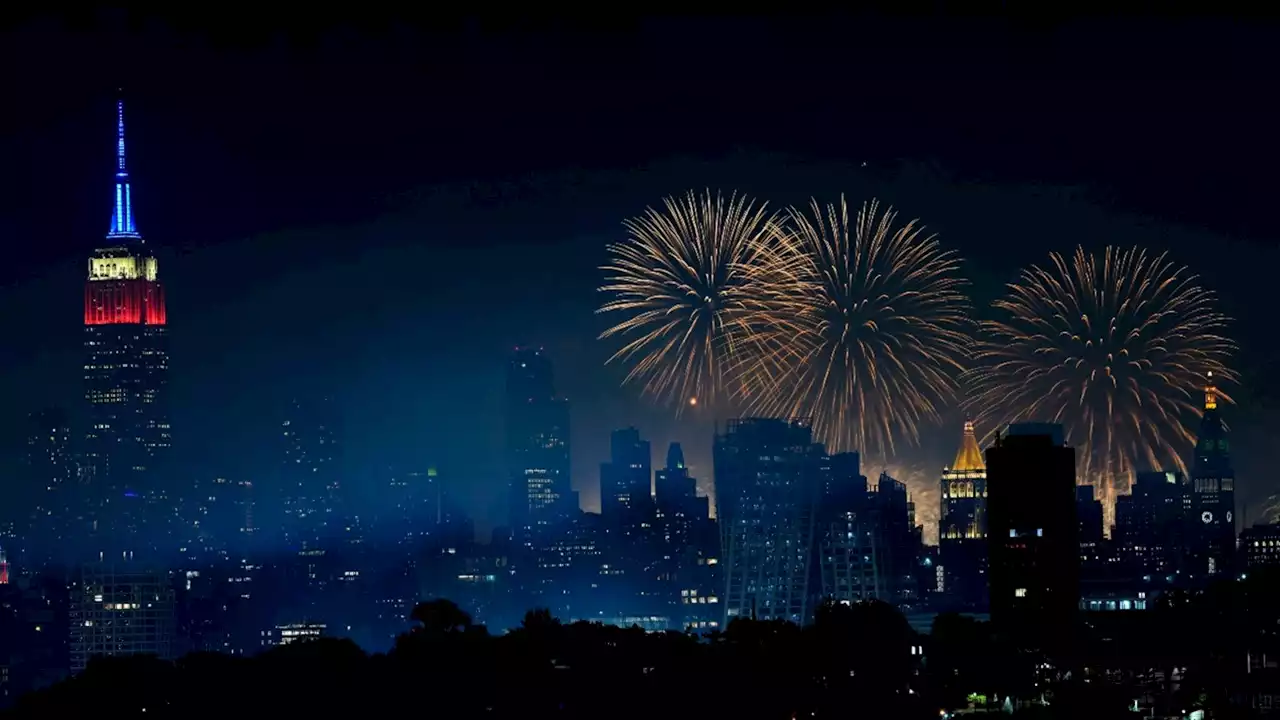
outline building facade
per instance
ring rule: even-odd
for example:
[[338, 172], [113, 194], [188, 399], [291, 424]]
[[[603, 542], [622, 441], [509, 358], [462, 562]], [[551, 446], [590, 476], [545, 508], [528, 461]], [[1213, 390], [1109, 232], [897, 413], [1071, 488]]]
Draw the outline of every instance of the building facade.
[[1204, 405], [1191, 471], [1190, 522], [1185, 541], [1188, 552], [1187, 572], [1197, 576], [1210, 576], [1233, 571], [1236, 535], [1234, 476], [1226, 430], [1218, 409], [1219, 394], [1210, 372], [1207, 380]]
[[939, 558], [942, 569], [944, 595], [959, 607], [972, 610], [985, 609], [988, 599], [987, 576], [987, 471], [976, 439], [973, 422], [965, 422], [960, 448], [952, 465], [944, 470], [940, 481]]
[[555, 393], [552, 367], [542, 348], [522, 348], [515, 349], [508, 363], [506, 393], [506, 463], [509, 479], [511, 528], [513, 540], [531, 549], [537, 535], [572, 517], [578, 507], [570, 486], [569, 403]]
[[113, 563], [84, 563], [70, 585], [70, 663], [72, 672], [82, 671], [93, 657], [150, 654], [166, 660], [174, 657], [175, 601], [174, 592], [166, 573], [149, 569], [131, 562]]
[[986, 452], [988, 499], [989, 584], [991, 620], [998, 630], [1032, 647], [1058, 657], [1071, 653], [1079, 600], [1079, 529], [1076, 507], [1075, 450], [1063, 444], [1060, 425], [1011, 425]]
[[165, 464], [171, 443], [167, 393], [169, 362], [165, 297], [156, 257], [146, 245], [136, 225], [132, 204], [130, 176], [126, 166], [123, 102], [117, 104], [117, 157], [111, 225], [104, 242], [90, 255], [84, 295], [85, 359], [84, 374], [87, 421], [84, 448], [84, 521], [98, 553], [134, 552], [162, 542], [174, 513]]
[[72, 517], [77, 508], [77, 475], [71, 449], [71, 423], [67, 413], [59, 409], [50, 409], [30, 414], [25, 456], [26, 485], [33, 494], [29, 524], [25, 533], [21, 563], [33, 569], [45, 568], [57, 562], [66, 562], [68, 533], [72, 528]]
[[313, 549], [325, 542], [342, 540], [347, 528], [347, 506], [342, 488], [339, 418], [334, 400], [330, 397], [319, 397], [312, 400], [294, 399], [282, 423], [281, 492], [282, 526], [287, 546], [298, 551]]
[[820, 587], [810, 580], [814, 570], [816, 515], [826, 457], [823, 445], [814, 443], [808, 420], [748, 418], [729, 421], [724, 433], [716, 435], [714, 446], [716, 492], [726, 590], [723, 596], [726, 622], [738, 617], [786, 620], [803, 624], [812, 617]]

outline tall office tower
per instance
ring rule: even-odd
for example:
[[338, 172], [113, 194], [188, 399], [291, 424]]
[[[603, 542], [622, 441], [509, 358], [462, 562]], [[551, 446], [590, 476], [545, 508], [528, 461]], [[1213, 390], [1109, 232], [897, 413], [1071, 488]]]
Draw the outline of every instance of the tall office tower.
[[1079, 520], [1080, 545], [1100, 545], [1104, 540], [1104, 518], [1101, 500], [1097, 496], [1094, 485], [1085, 484], [1077, 486], [1077, 513]]
[[[1076, 510], [1078, 518], [1082, 584], [1105, 577], [1111, 554], [1104, 535], [1104, 511], [1101, 500], [1097, 498], [1094, 485], [1077, 485], [1076, 494]], [[1122, 496], [1117, 499], [1115, 514], [1119, 518], [1121, 502], [1126, 496]]]
[[541, 348], [516, 348], [508, 363], [506, 383], [506, 464], [509, 480], [512, 538], [523, 547], [532, 547], [536, 535], [573, 516], [577, 508], [570, 485], [569, 402], [555, 394], [551, 364]]
[[697, 495], [697, 480], [691, 476], [685, 462], [681, 444], [673, 442], [669, 446], [664, 467], [656, 472], [654, 481], [655, 499], [659, 509], [665, 515], [677, 514], [694, 520], [710, 519], [709, 497]]
[[1205, 402], [1191, 472], [1192, 489], [1190, 507], [1191, 522], [1186, 541], [1189, 559], [1187, 571], [1196, 576], [1212, 575], [1232, 571], [1235, 547], [1234, 476], [1225, 429], [1218, 410], [1218, 392], [1210, 372], [1205, 389]]
[[90, 255], [84, 301], [85, 345], [85, 396], [88, 406], [84, 456], [87, 490], [85, 510], [98, 553], [143, 550], [142, 530], [150, 530], [150, 544], [156, 544], [173, 514], [167, 498], [173, 479], [165, 476], [165, 465], [171, 442], [166, 388], [169, 368], [164, 290], [158, 279], [158, 262], [138, 231], [132, 207], [131, 184], [126, 164], [123, 102], [117, 104], [117, 139], [112, 222], [104, 243]]
[[881, 586], [877, 598], [901, 608], [911, 608], [919, 599], [920, 580], [919, 575], [923, 548], [922, 529], [915, 522], [915, 508], [905, 485], [882, 471], [875, 486], [868, 490], [870, 524]]
[[860, 457], [857, 452], [833, 454], [829, 457], [826, 470], [823, 474], [823, 490], [818, 512], [818, 527], [816, 531], [820, 559], [821, 597], [838, 602], [850, 603], [875, 599], [887, 599], [879, 562], [880, 556], [868, 492], [867, 478], [860, 473]]
[[988, 500], [989, 576], [991, 618], [998, 630], [1061, 659], [1070, 653], [1079, 601], [1079, 528], [1076, 514], [1075, 449], [1064, 445], [1062, 426], [1037, 424], [1011, 425], [986, 452]]
[[652, 506], [651, 446], [649, 441], [641, 439], [639, 432], [634, 426], [617, 430], [611, 434], [610, 461], [601, 464], [600, 472], [601, 514], [607, 517], [646, 514]]
[[1186, 522], [1191, 496], [1188, 485], [1179, 472], [1141, 472], [1136, 475], [1130, 494], [1118, 497], [1116, 503], [1116, 525], [1112, 537], [1117, 558], [1130, 577], [1140, 577], [1146, 575], [1171, 575], [1181, 570], [1183, 563]]
[[345, 508], [342, 491], [338, 414], [332, 397], [321, 397], [313, 401], [294, 400], [287, 416], [282, 422], [281, 438], [283, 442], [281, 490], [282, 494], [282, 528], [287, 546], [299, 550], [313, 550], [324, 541], [340, 539], [345, 529]]
[[214, 483], [219, 498], [223, 500], [217, 524], [218, 532], [226, 537], [224, 544], [228, 550], [242, 555], [254, 549], [253, 543], [257, 532], [254, 513], [255, 509], [254, 487], [252, 482], [247, 480], [231, 480], [224, 478], [216, 478]]
[[665, 581], [672, 576], [669, 550], [663, 532], [665, 525], [659, 526], [657, 510], [652, 493], [651, 446], [634, 427], [612, 432], [610, 460], [600, 466], [601, 510], [599, 536], [601, 547], [625, 577], [610, 579], [615, 587], [601, 593], [616, 595], [620, 600], [619, 611], [664, 617], [671, 609], [669, 585]]
[[697, 481], [689, 473], [680, 443], [671, 443], [668, 449], [665, 466], [655, 473], [656, 542], [659, 559], [657, 577], [668, 587], [671, 627], [682, 630], [705, 631], [719, 627], [724, 614], [719, 600], [724, 588], [719, 573], [719, 538], [715, 521], [710, 518], [709, 498], [697, 495]]
[[163, 660], [172, 659], [174, 654], [175, 598], [166, 573], [148, 570], [131, 562], [113, 563], [85, 563], [70, 584], [70, 651], [72, 672], [83, 671], [93, 656], [125, 656], [137, 654], [153, 654]]
[[714, 446], [716, 490], [726, 588], [724, 600], [726, 622], [737, 616], [805, 622], [812, 616], [819, 587], [809, 579], [815, 569], [815, 521], [826, 456], [823, 446], [813, 442], [809, 420], [746, 418], [730, 420], [723, 434], [716, 435]]
[[70, 423], [67, 413], [59, 409], [50, 409], [30, 414], [26, 445], [25, 462], [26, 486], [33, 493], [29, 526], [26, 534], [24, 563], [39, 568], [68, 559], [64, 555], [67, 543], [75, 540], [67, 537], [73, 526], [71, 521], [77, 487], [75, 467], [70, 450]]
[[943, 591], [948, 603], [967, 609], [979, 609], [987, 606], [987, 529], [986, 525], [987, 483], [986, 467], [976, 439], [973, 422], [965, 422], [961, 445], [952, 466], [944, 469], [940, 482], [939, 555], [943, 576]]
[[415, 470], [401, 470], [394, 472], [390, 480], [390, 500], [395, 506], [390, 515], [390, 523], [396, 530], [397, 542], [411, 546], [434, 533], [443, 520], [443, 493], [436, 468], [432, 467], [425, 471]]

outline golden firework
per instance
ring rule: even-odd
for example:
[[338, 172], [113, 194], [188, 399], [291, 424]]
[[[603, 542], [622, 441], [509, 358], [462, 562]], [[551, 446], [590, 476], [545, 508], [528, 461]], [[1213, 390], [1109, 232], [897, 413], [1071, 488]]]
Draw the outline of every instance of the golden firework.
[[1229, 319], [1216, 309], [1216, 295], [1198, 284], [1198, 277], [1163, 254], [1153, 255], [1140, 248], [1108, 248], [1099, 256], [1080, 248], [1070, 258], [1051, 252], [1049, 266], [1025, 269], [1004, 297], [994, 303], [1001, 319], [982, 322], [975, 366], [965, 379], [973, 390], [966, 404], [985, 428], [1026, 420], [1063, 424], [1068, 441], [1077, 447], [1081, 480], [1098, 485], [1110, 519], [1115, 495], [1127, 491], [1134, 471], [1185, 468], [1182, 451], [1195, 443], [1193, 425], [1208, 372], [1226, 383], [1236, 379], [1226, 365], [1236, 347], [1225, 334]]
[[770, 218], [765, 205], [735, 194], [728, 199], [708, 191], [699, 196], [693, 193], [665, 199], [662, 209], [649, 208], [642, 216], [624, 221], [629, 237], [608, 247], [609, 261], [603, 268], [607, 279], [601, 291], [611, 296], [597, 311], [620, 319], [601, 334], [600, 339], [623, 338], [624, 344], [608, 360], [631, 365], [625, 381], [642, 383], [645, 393], [681, 408], [700, 404], [714, 408], [727, 387], [728, 373], [751, 331], [750, 315], [755, 312], [762, 292], [759, 254], [769, 247]]
[[756, 273], [766, 287], [764, 309], [752, 316], [751, 352], [741, 356], [742, 390], [754, 413], [773, 417], [806, 416], [812, 418], [815, 434], [833, 451], [853, 450], [891, 457], [900, 436], [916, 442], [921, 422], [938, 420], [938, 407], [955, 396], [957, 375], [970, 340], [968, 310], [959, 258], [916, 220], [895, 226], [896, 212], [873, 201], [863, 205], [852, 218], [843, 196], [838, 205], [813, 202], [808, 213], [791, 207], [780, 222], [770, 223], [776, 237], [757, 257], [763, 263]]

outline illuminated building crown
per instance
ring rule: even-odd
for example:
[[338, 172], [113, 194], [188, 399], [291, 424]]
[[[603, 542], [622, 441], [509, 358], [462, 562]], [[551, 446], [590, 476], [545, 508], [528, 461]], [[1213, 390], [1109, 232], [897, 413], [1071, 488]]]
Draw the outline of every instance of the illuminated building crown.
[[963, 472], [970, 471], [985, 471], [985, 463], [975, 436], [974, 425], [970, 420], [964, 423], [964, 433], [961, 446], [950, 470]]

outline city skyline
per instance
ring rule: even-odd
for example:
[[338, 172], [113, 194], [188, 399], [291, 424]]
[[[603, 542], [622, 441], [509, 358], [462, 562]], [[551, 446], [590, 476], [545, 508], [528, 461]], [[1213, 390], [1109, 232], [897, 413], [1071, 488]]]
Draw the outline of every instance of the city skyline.
[[[1120, 201], [1101, 208], [1088, 186], [1072, 195], [1072, 168], [1055, 156], [1043, 168], [1058, 190], [1029, 192], [1006, 166], [1005, 153], [976, 159], [936, 145], [915, 152], [905, 134], [890, 135], [887, 151], [836, 141], [826, 151], [786, 138], [787, 129], [730, 124], [724, 138], [744, 141], [737, 151], [712, 142], [679, 159], [663, 134], [640, 161], [643, 173], [620, 170], [633, 160], [617, 153], [591, 166], [575, 162], [598, 137], [556, 140], [573, 151], [558, 158], [527, 150], [487, 161], [479, 182], [449, 182], [442, 165], [389, 163], [385, 145], [331, 154], [330, 162], [389, 166], [368, 181], [392, 193], [388, 202], [317, 203], [307, 199], [351, 195], [298, 177], [321, 131], [243, 160], [275, 175], [270, 189], [248, 176], [244, 185], [226, 180], [246, 173], [211, 153], [251, 141], [257, 149], [274, 129], [248, 120], [255, 111], [286, 112], [258, 82], [183, 93], [168, 101], [152, 91], [165, 75], [140, 65], [130, 89], [138, 130], [129, 152], [146, 171], [135, 183], [167, 277], [184, 289], [168, 302], [184, 320], [170, 334], [185, 371], [174, 378], [176, 440], [203, 475], [255, 475], [267, 459], [255, 442], [297, 395], [336, 395], [350, 421], [349, 455], [358, 475], [405, 462], [453, 467], [477, 514], [488, 517], [500, 503], [502, 468], [487, 459], [500, 455], [500, 379], [505, 348], [526, 342], [544, 345], [565, 378], [564, 394], [574, 401], [572, 480], [589, 508], [597, 508], [595, 465], [607, 456], [609, 429], [635, 424], [659, 447], [680, 440], [699, 479], [711, 478], [711, 439], [717, 418], [689, 411], [680, 420], [640, 399], [605, 362], [609, 350], [590, 340], [603, 326], [590, 316], [605, 245], [624, 236], [619, 222], [674, 191], [739, 186], [779, 204], [802, 203], [809, 197], [882, 196], [904, 211], [922, 217], [965, 257], [979, 307], [1024, 264], [1092, 237], [1091, 246], [1120, 240], [1167, 247], [1218, 292], [1241, 337], [1242, 399], [1231, 420], [1254, 479], [1273, 461], [1261, 439], [1271, 430], [1270, 337], [1259, 333], [1258, 284], [1238, 277], [1269, 265], [1266, 246], [1195, 229], [1202, 216], [1153, 226], [1134, 215], [1152, 209], [1151, 198], [1116, 189]], [[102, 118], [114, 85], [87, 79], [74, 84], [82, 93], [41, 110], [64, 120], [36, 134], [66, 146], [60, 167], [81, 168], [57, 178], [38, 168], [35, 186], [83, 188], [76, 212], [35, 223], [29, 209], [5, 206], [20, 233], [47, 239], [19, 250], [33, 259], [24, 278], [3, 287], [6, 297], [35, 310], [9, 319], [14, 335], [36, 338], [32, 344], [6, 348], [4, 390], [14, 401], [2, 424], [17, 429], [28, 412], [47, 405], [74, 407], [76, 389], [58, 381], [75, 362], [63, 291], [73, 263], [89, 246], [95, 178], [107, 152]], [[954, 412], [924, 432], [923, 447], [881, 464], [914, 469], [929, 479], [949, 460], [962, 414]], [[493, 284], [482, 292], [468, 288], [468, 273], [444, 273], [424, 288], [415, 267], [489, 267]], [[316, 314], [310, 297], [315, 287], [336, 287], [357, 300], [352, 313]], [[181, 56], [180, 65], [206, 73], [228, 51], [216, 48]], [[1260, 509], [1273, 490], [1253, 481], [1242, 484], [1247, 507]], [[0, 444], [0, 460], [12, 468], [18, 459], [17, 431], [9, 430]], [[198, 178], [175, 184], [179, 157], [205, 168]], [[246, 459], [228, 461], [218, 449], [230, 443], [247, 448]], [[1019, 251], [1016, 240], [1027, 227], [1043, 237], [1032, 247]], [[1217, 213], [1229, 233], [1250, 216]], [[1190, 204], [1170, 201], [1160, 214], [1180, 218]], [[245, 366], [258, 368], [269, 383], [250, 380], [246, 388]], [[1121, 178], [1118, 168], [1103, 168], [1103, 184]], [[365, 135], [335, 139], [339, 143], [375, 143]], [[47, 207], [60, 193], [41, 192], [38, 207]], [[433, 339], [444, 336], [467, 340], [442, 347]], [[523, 282], [532, 267], [542, 282]], [[879, 132], [887, 118], [865, 121]], [[297, 356], [320, 359], [298, 368]], [[292, 189], [280, 173], [299, 179]], [[980, 182], [957, 179], [977, 172]], [[342, 122], [360, 121], [347, 110]]]
[[[1254, 105], [1274, 32], [1217, 23], [1071, 23], [864, 16], [771, 18], [473, 17], [270, 12], [192, 22], [166, 11], [77, 11], [0, 28], [0, 65], [13, 111], [0, 114], [0, 229], [10, 270], [0, 282], [0, 458], [0, 712], [22, 715], [261, 713], [374, 712], [420, 690], [409, 677], [483, 689], [433, 694], [424, 711], [460, 717], [699, 717], [770, 718], [1141, 715], [1189, 720], [1280, 708], [1280, 487], [1270, 469], [1280, 462], [1280, 344], [1271, 313], [1280, 248], [1271, 214], [1276, 111]], [[280, 692], [302, 678], [332, 692]]]
[[[713, 416], [714, 409], [692, 406], [677, 414], [685, 417], [671, 418], [672, 413], [657, 403], [647, 403], [632, 389], [623, 385], [614, 389], [615, 400], [630, 404], [630, 415], [615, 414], [618, 426], [637, 424], [649, 427], [645, 435], [661, 437], [655, 444], [660, 447], [669, 442], [681, 442], [694, 448], [691, 465], [696, 476], [709, 479], [714, 473], [706, 445], [718, 424], [730, 418]], [[890, 459], [881, 466], [886, 469], [907, 465], [925, 468], [923, 482], [930, 483], [928, 475], [944, 467], [946, 463], [936, 463], [932, 466], [921, 462], [921, 457], [935, 459], [950, 452], [945, 446], [948, 424], [937, 422], [926, 428], [926, 435], [933, 434], [934, 443], [929, 442], [927, 436], [921, 447], [911, 447], [908, 443], [897, 457]], [[584, 509], [598, 511], [599, 506], [598, 485], [599, 478], [591, 469], [598, 457], [582, 457], [585, 453], [579, 450], [574, 462], [573, 487], [581, 496]], [[125, 232], [132, 238], [140, 237], [131, 224], [125, 231], [117, 227], [118, 223], [130, 224], [134, 222], [131, 196], [126, 192], [122, 197], [123, 212], [120, 208], [112, 208], [112, 229], [109, 237], [120, 236], [119, 232]], [[306, 390], [277, 398], [277, 407], [270, 410], [281, 412], [286, 405], [296, 401], [296, 395], [312, 394], [321, 396], [335, 394], [328, 383], [316, 383]], [[477, 512], [483, 524], [501, 525], [501, 512], [494, 518], [491, 508], [496, 502], [492, 487], [487, 500], [489, 511], [483, 508]], [[586, 433], [574, 427], [575, 435], [586, 436], [585, 445], [594, 451], [601, 443], [601, 437], [605, 438], [607, 455], [607, 431]], [[563, 344], [585, 350], [591, 355], [601, 357], [609, 351], [594, 348], [585, 342], [587, 338], [568, 338]], [[960, 423], [965, 415], [957, 406], [961, 403], [957, 402], [951, 407], [943, 408], [945, 416], [953, 423]], [[925, 524], [928, 528], [936, 516], [936, 509], [932, 508], [931, 506], [922, 507], [922, 515], [926, 520]], [[922, 496], [932, 498], [932, 488], [915, 483], [910, 489]], [[423, 454], [414, 460], [417, 462], [429, 464], [440, 459]], [[383, 468], [405, 463], [404, 459], [378, 464]], [[212, 470], [213, 475], [237, 474], [235, 470]], [[714, 487], [705, 484], [700, 490], [714, 497]], [[157, 251], [162, 254], [173, 249], [160, 247]], [[873, 462], [884, 459], [869, 455], [868, 460]], [[353, 474], [353, 482], [358, 483], [359, 470]], [[122, 104], [117, 103], [117, 112], [123, 113]], [[122, 128], [122, 114], [116, 123]], [[119, 139], [115, 147], [123, 148]], [[1189, 456], [1190, 452], [1188, 447], [1183, 453]], [[932, 526], [928, 537], [933, 538]], [[482, 380], [494, 380], [497, 378], [482, 378]], [[984, 428], [989, 432], [996, 428]], [[498, 470], [499, 476], [504, 471]]]

